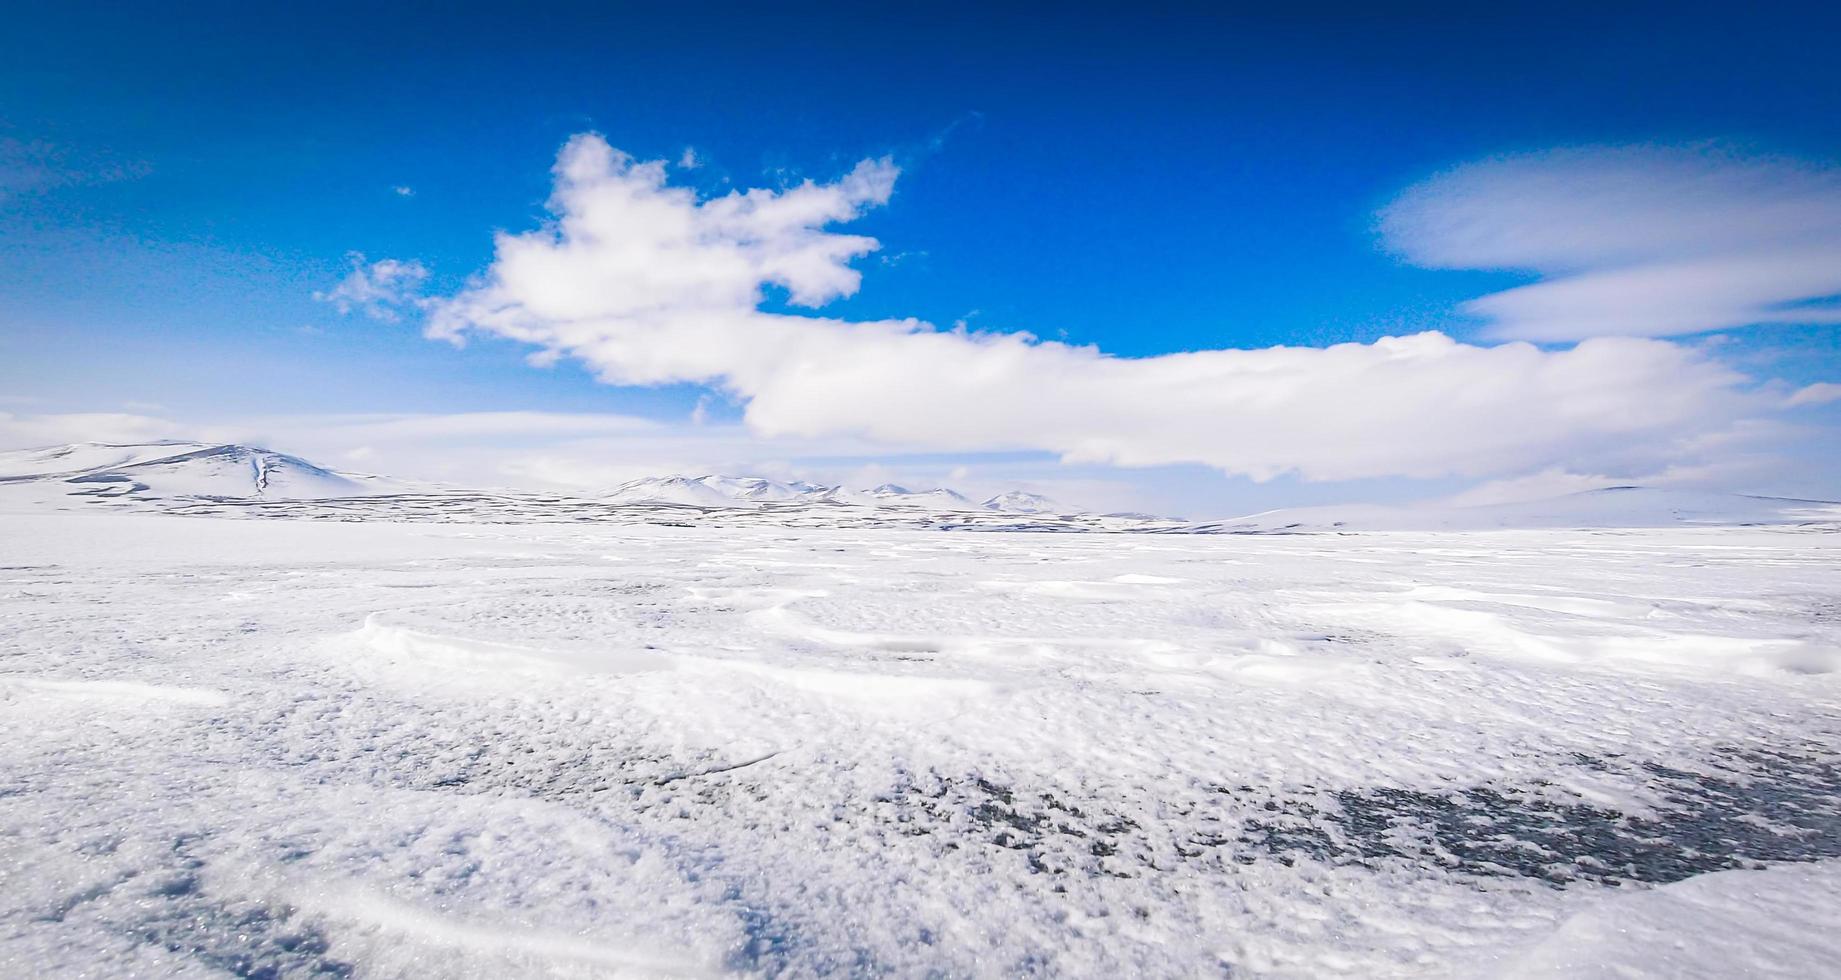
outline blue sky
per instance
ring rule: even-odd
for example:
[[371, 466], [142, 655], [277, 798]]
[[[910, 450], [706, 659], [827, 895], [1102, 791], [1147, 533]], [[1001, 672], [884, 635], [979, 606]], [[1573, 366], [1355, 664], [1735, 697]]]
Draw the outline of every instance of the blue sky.
[[[1437, 242], [1382, 227], [1385, 209], [1441, 174], [1510, 157], [1575, 183], [1606, 166], [1656, 171], [1716, 221], [1686, 230], [1720, 246], [1727, 215], [1771, 210], [1751, 184], [1795, 184], [1822, 215], [1841, 156], [1841, 97], [1828, 50], [1841, 16], [1814, 8], [1467, 11], [1464, 7], [1201, 15], [1164, 6], [1057, 15], [963, 7], [874, 12], [852, 4], [658, 9], [305, 6], [292, 10], [64, 6], [16, 14], [0, 48], [0, 388], [16, 442], [81, 428], [73, 413], [133, 414], [148, 431], [256, 429], [275, 441], [321, 430], [313, 416], [556, 413], [635, 416], [658, 423], [639, 443], [535, 421], [524, 435], [453, 436], [445, 448], [315, 442], [330, 463], [497, 482], [592, 481], [655, 465], [751, 465], [839, 478], [875, 471], [920, 481], [1025, 482], [1102, 502], [1216, 514], [1288, 503], [1445, 493], [1545, 472], [1583, 479], [1667, 474], [1731, 488], [1834, 495], [1835, 402], [1814, 391], [1792, 411], [1699, 401], [1653, 426], [1552, 435], [1516, 454], [1477, 450], [1408, 466], [1338, 466], [1261, 448], [1244, 468], [1233, 440], [1210, 442], [1208, 424], [1264, 427], [1266, 419], [1205, 400], [1171, 405], [1172, 426], [1144, 414], [1139, 431], [1103, 420], [1040, 445], [1011, 431], [915, 428], [904, 415], [867, 435], [735, 382], [751, 365], [698, 363], [647, 386], [601, 384], [580, 332], [554, 335], [562, 353], [546, 368], [526, 363], [533, 347], [471, 323], [464, 348], [424, 338], [424, 310], [404, 305], [388, 323], [322, 301], [351, 269], [348, 252], [421, 264], [421, 295], [450, 300], [496, 272], [493, 232], [532, 233], [544, 224], [558, 149], [585, 132], [640, 160], [671, 160], [669, 182], [714, 199], [738, 190], [832, 185], [861, 161], [887, 158], [899, 172], [891, 194], [821, 232], [874, 237], [881, 248], [849, 260], [861, 284], [811, 310], [789, 304], [786, 284], [763, 280], [761, 311], [861, 323], [912, 318], [940, 328], [1035, 336], [1124, 358], [1283, 345], [1316, 348], [1434, 330], [1479, 347], [1521, 338], [1560, 354], [1582, 338], [1539, 332], [1525, 307], [1482, 313], [1464, 303], [1517, 286], [1641, 260], [1674, 270], [1681, 255], [1454, 255], [1448, 222]], [[1787, 394], [1841, 378], [1841, 328], [1821, 314], [1750, 325], [1739, 316], [1664, 338]], [[1727, 249], [1769, 262], [1799, 242], [1812, 273], [1757, 300], [1819, 308], [1833, 231], [1761, 220], [1763, 231]], [[1746, 439], [1639, 458], [1607, 449], [1736, 426]], [[1477, 172], [1478, 194], [1519, 195], [1547, 185], [1515, 169]], [[1601, 205], [1609, 224], [1651, 213], [1615, 194]], [[1335, 448], [1362, 434], [1303, 427], [1296, 438]], [[1552, 157], [1567, 147], [1650, 148], [1633, 156]], [[1524, 239], [1543, 232], [1499, 208], [1482, 213]], [[1432, 185], [1434, 225], [1459, 191]], [[1151, 431], [1183, 433], [1136, 457], [1119, 445], [1160, 441]], [[1021, 368], [1011, 387], [1027, 402], [1037, 367]], [[1620, 362], [1635, 378], [1677, 368]], [[1599, 323], [1568, 298], [1564, 316]], [[1343, 416], [1366, 411], [1355, 389]]]

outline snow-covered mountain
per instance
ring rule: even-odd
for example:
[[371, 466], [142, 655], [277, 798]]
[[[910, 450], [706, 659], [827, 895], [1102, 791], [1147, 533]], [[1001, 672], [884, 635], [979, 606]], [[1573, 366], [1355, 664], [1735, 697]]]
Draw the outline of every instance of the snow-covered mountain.
[[980, 505], [985, 509], [1010, 513], [1037, 514], [1066, 513], [1071, 511], [1057, 502], [1042, 495], [1020, 490], [1011, 490], [996, 495], [986, 500]]
[[852, 501], [873, 506], [884, 506], [969, 511], [979, 509], [979, 505], [956, 491], [946, 488], [926, 490], [916, 490], [893, 484], [883, 484], [868, 490], [856, 491], [839, 490], [851, 496]]
[[613, 503], [632, 504], [667, 504], [697, 506], [734, 506], [738, 500], [733, 494], [710, 482], [714, 478], [696, 478], [680, 476], [640, 478], [621, 484], [605, 494], [603, 499]]
[[1638, 487], [1611, 487], [1534, 501], [1468, 506], [1437, 502], [1390, 506], [1357, 505], [1284, 509], [1224, 520], [1184, 523], [1142, 514], [1092, 514], [1063, 506], [1038, 494], [1015, 489], [977, 502], [949, 488], [913, 489], [889, 483], [867, 489], [721, 475], [653, 477], [629, 481], [604, 494], [583, 496], [444, 488], [333, 470], [295, 456], [255, 446], [190, 442], [152, 442], [134, 444], [88, 443], [0, 453], [0, 509], [29, 509], [144, 505], [166, 513], [253, 512], [346, 519], [399, 516], [440, 520], [696, 520], [703, 523], [775, 523], [790, 526], [910, 526], [1047, 530], [1122, 530], [1198, 534], [1626, 528], [1708, 525], [1841, 525], [1841, 502]]
[[682, 507], [696, 510], [698, 519], [820, 526], [989, 526], [1082, 529], [1122, 524], [1054, 505], [1039, 495], [1013, 490], [978, 504], [949, 488], [913, 489], [893, 484], [864, 489], [758, 477], [714, 475], [650, 477], [628, 481], [605, 493], [580, 496], [435, 486], [334, 470], [291, 455], [256, 446], [179, 441], [126, 444], [92, 442], [0, 453], [0, 510], [87, 508], [94, 505], [149, 508], [170, 513], [224, 512], [293, 514], [358, 519], [364, 514], [413, 514], [420, 519], [486, 520], [607, 519], [682, 519]]
[[757, 477], [706, 476], [684, 476], [647, 477], [629, 481], [602, 495], [601, 499], [619, 503], [653, 503], [721, 507], [774, 502], [819, 500], [833, 488], [797, 481], [783, 482]]
[[1628, 486], [1602, 488], [1532, 501], [1467, 506], [1433, 503], [1392, 506], [1360, 505], [1281, 509], [1225, 520], [1188, 524], [1177, 530], [1194, 533], [1365, 531], [1433, 531], [1575, 528], [1629, 528], [1692, 525], [1788, 525], [1841, 522], [1841, 502]]
[[245, 445], [165, 441], [142, 444], [89, 443], [0, 453], [0, 482], [16, 495], [104, 499], [127, 498], [213, 498], [312, 499], [352, 497], [397, 491], [403, 485], [381, 477], [344, 473], [325, 468], [295, 456]]
[[950, 488], [914, 489], [890, 483], [867, 489], [822, 485], [799, 481], [777, 481], [759, 477], [738, 477], [714, 475], [688, 476], [645, 477], [623, 483], [601, 497], [609, 502], [667, 504], [707, 507], [729, 507], [776, 503], [800, 503], [903, 508], [948, 512], [988, 511], [1015, 514], [1072, 513], [1040, 495], [1014, 489], [978, 503]]
[[142, 444], [115, 444], [90, 442], [23, 450], [0, 452], [0, 479], [16, 480], [46, 477], [74, 476], [99, 470], [149, 461], [203, 448], [203, 444], [177, 441], [160, 441]]

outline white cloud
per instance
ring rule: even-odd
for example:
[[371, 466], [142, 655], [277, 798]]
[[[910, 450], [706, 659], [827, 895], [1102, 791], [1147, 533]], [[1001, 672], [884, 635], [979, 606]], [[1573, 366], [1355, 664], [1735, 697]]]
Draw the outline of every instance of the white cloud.
[[344, 279], [331, 290], [313, 293], [316, 300], [330, 303], [343, 315], [356, 311], [381, 321], [394, 323], [400, 320], [399, 307], [414, 305], [429, 271], [419, 262], [384, 259], [367, 265], [364, 254], [353, 252], [347, 256], [351, 269]]
[[1764, 323], [1841, 323], [1841, 169], [1781, 158], [1750, 156], [1715, 147], [1625, 147], [1577, 149], [1507, 157], [1455, 168], [1407, 191], [1381, 213], [1381, 231], [1388, 245], [1408, 260], [1428, 267], [1524, 270], [1538, 274], [1538, 281], [1471, 300], [1462, 309], [1489, 321], [1490, 337], [1564, 342], [1607, 335], [1669, 336]]
[[605, 472], [627, 472], [609, 461], [639, 465], [674, 463], [696, 455], [693, 448], [676, 446], [677, 452], [658, 452], [673, 440], [671, 428], [646, 419], [617, 414], [509, 411], [438, 414], [324, 414], [260, 417], [195, 427], [196, 438], [261, 444], [321, 461], [402, 477], [472, 486], [505, 486], [538, 489], [594, 490], [608, 485], [598, 478]]
[[476, 441], [506, 438], [527, 439], [548, 439], [646, 432], [658, 429], [659, 424], [639, 417], [600, 413], [563, 413], [528, 411], [503, 411], [435, 414], [340, 414], [311, 416], [311, 424], [342, 439], [358, 442], [409, 442], [426, 445], [457, 441]]
[[85, 441], [132, 444], [184, 437], [185, 427], [168, 419], [129, 413], [96, 413], [38, 414], [28, 415], [0, 412], [0, 449], [33, 448]]
[[693, 147], [685, 147], [676, 165], [681, 169], [690, 170], [698, 169], [704, 163]]
[[413, 187], [406, 185], [396, 185], [392, 187], [393, 193], [401, 197], [413, 197], [415, 194]]
[[1786, 407], [1795, 407], [1819, 405], [1841, 400], [1841, 384], [1825, 382], [1818, 382], [1799, 389], [1790, 395], [1785, 402]]
[[1769, 472], [1772, 461], [1767, 457], [1741, 456], [1714, 462], [1668, 466], [1658, 471], [1645, 473], [1627, 471], [1616, 474], [1574, 472], [1560, 467], [1554, 467], [1530, 474], [1486, 482], [1445, 499], [1449, 503], [1460, 506], [1475, 506], [1549, 499], [1558, 496], [1616, 486], [1638, 486], [1677, 489], [1728, 489], [1747, 478], [1756, 478]]
[[745, 424], [758, 435], [815, 438], [850, 436], [926, 451], [1046, 450], [1075, 461], [1141, 466], [1192, 462], [1264, 480], [1289, 472], [1320, 480], [1389, 476], [1489, 476], [1569, 463], [1597, 466], [1653, 465], [1766, 404], [1743, 377], [1696, 349], [1654, 340], [1606, 337], [1554, 352], [1519, 343], [1486, 348], [1432, 333], [1323, 348], [1200, 351], [1131, 360], [1023, 335], [942, 331], [916, 320], [860, 322], [760, 311], [768, 286], [783, 287], [794, 304], [812, 306], [856, 292], [861, 278], [849, 263], [879, 247], [874, 239], [825, 230], [888, 200], [897, 171], [886, 159], [865, 161], [835, 183], [741, 192], [700, 201], [690, 189], [668, 187], [663, 162], [638, 162], [589, 134], [569, 141], [555, 167], [554, 221], [531, 233], [498, 235], [495, 261], [474, 286], [430, 305], [429, 335], [458, 342], [471, 331], [504, 336], [586, 362], [606, 381], [619, 384], [705, 383], [721, 387], [745, 405]]
[[[759, 305], [766, 285], [785, 287], [795, 305], [813, 306], [856, 292], [861, 277], [847, 262], [879, 247], [873, 238], [821, 232], [824, 225], [856, 218], [865, 208], [887, 201], [897, 170], [888, 160], [865, 161], [835, 185], [806, 183], [781, 192], [754, 190], [699, 203], [691, 189], [667, 187], [663, 161], [639, 162], [591, 135], [570, 140], [556, 163], [555, 226], [525, 235], [497, 235], [495, 260], [486, 282], [435, 308], [430, 335], [457, 340], [468, 327], [545, 345], [550, 325], [595, 322], [632, 325], [645, 332], [670, 327], [687, 318], [729, 318]], [[636, 363], [616, 373], [635, 381], [668, 380], [675, 369], [663, 363], [655, 369]]]

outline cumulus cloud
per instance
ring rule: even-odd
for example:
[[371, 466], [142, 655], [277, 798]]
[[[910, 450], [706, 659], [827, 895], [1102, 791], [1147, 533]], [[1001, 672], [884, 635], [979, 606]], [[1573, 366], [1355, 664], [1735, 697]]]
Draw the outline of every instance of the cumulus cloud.
[[[592, 135], [571, 139], [558, 158], [552, 208], [558, 219], [553, 227], [524, 235], [499, 234], [488, 281], [435, 308], [430, 334], [455, 340], [470, 327], [546, 345], [551, 325], [599, 323], [609, 327], [668, 328], [688, 319], [728, 319], [758, 307], [767, 284], [783, 287], [795, 305], [811, 307], [856, 292], [862, 277], [848, 262], [879, 247], [873, 238], [824, 232], [823, 225], [850, 220], [889, 197], [897, 171], [889, 160], [864, 161], [840, 181], [823, 186], [809, 181], [784, 191], [751, 190], [701, 202], [691, 189], [667, 187], [667, 168], [663, 161], [639, 162]], [[647, 367], [633, 364], [635, 380], [649, 380]]]
[[747, 427], [767, 436], [852, 436], [921, 450], [1048, 450], [1068, 460], [1138, 466], [1193, 462], [1262, 480], [1289, 473], [1320, 480], [1389, 476], [1490, 476], [1585, 460], [1601, 466], [1657, 465], [1705, 433], [1721, 431], [1765, 403], [1743, 377], [1699, 350], [1657, 340], [1611, 336], [1553, 352], [1522, 343], [1478, 347], [1434, 332], [1331, 347], [1209, 350], [1127, 359], [1031, 336], [939, 329], [914, 319], [859, 322], [762, 310], [773, 286], [792, 304], [813, 307], [857, 291], [861, 278], [850, 262], [880, 247], [875, 239], [828, 230], [888, 201], [898, 172], [890, 160], [865, 160], [839, 180], [701, 199], [690, 189], [669, 186], [666, 163], [637, 161], [590, 134], [571, 139], [556, 161], [551, 221], [531, 232], [498, 234], [493, 264], [464, 291], [429, 303], [428, 334], [457, 342], [473, 332], [508, 337], [588, 364], [607, 382], [622, 384], [704, 383], [723, 389], [743, 405]]
[[399, 308], [415, 304], [429, 272], [420, 262], [385, 259], [367, 264], [363, 254], [354, 252], [347, 255], [351, 268], [345, 278], [331, 290], [314, 293], [314, 299], [332, 304], [341, 314], [360, 312], [374, 319], [394, 323], [400, 320]]
[[1749, 156], [1718, 147], [1623, 147], [1575, 149], [1499, 158], [1456, 168], [1410, 189], [1382, 212], [1380, 228], [1387, 245], [1411, 262], [1437, 268], [1521, 270], [1534, 273], [1538, 281], [1471, 300], [1462, 309], [1488, 321], [1490, 337], [1563, 342], [1604, 335], [1664, 336], [1773, 323], [1841, 324], [1841, 169], [1776, 157]]

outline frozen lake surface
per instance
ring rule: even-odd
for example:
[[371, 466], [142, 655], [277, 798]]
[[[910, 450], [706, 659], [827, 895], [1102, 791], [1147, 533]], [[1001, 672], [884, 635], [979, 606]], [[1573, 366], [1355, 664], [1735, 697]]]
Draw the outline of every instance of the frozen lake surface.
[[1821, 529], [1757, 528], [1199, 536], [706, 526], [350, 523], [117, 514], [16, 514], [0, 525], [0, 976], [1419, 976], [1820, 975], [1841, 961], [1841, 538]]

